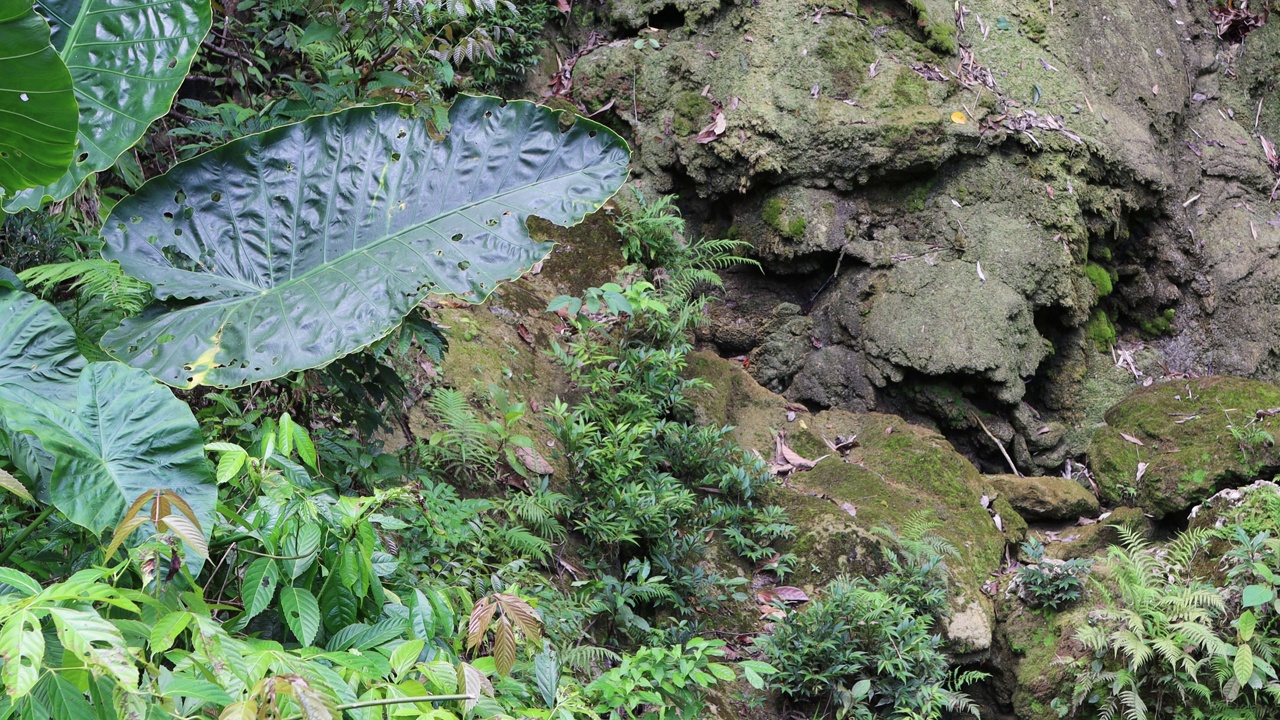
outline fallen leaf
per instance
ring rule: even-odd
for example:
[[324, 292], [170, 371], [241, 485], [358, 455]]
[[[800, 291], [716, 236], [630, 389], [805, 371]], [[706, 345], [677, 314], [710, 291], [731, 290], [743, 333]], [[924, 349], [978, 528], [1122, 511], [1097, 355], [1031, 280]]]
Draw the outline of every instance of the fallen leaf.
[[1082, 516], [1078, 518], [1077, 525], [1082, 526], [1086, 526], [1098, 523], [1098, 521], [1094, 519], [1087, 518]]
[[515, 449], [514, 453], [518, 460], [531, 472], [538, 475], [550, 475], [554, 473], [554, 467], [540, 454], [534, 448], [528, 447], [519, 447]]
[[853, 504], [846, 502], [841, 502], [839, 507], [852, 517], [857, 517], [857, 508]]
[[791, 586], [779, 586], [772, 589], [778, 597], [787, 602], [805, 602], [809, 601], [809, 597], [804, 591], [799, 588]]
[[1145, 444], [1139, 439], [1133, 436], [1127, 434], [1123, 432], [1119, 432], [1122, 438], [1131, 443], [1135, 444], [1139, 446], [1145, 446]]
[[985, 283], [986, 279], [985, 275], [982, 269], [980, 261], [976, 263], [977, 274], [981, 282]]
[[531, 346], [535, 346], [534, 336], [524, 323], [519, 323], [516, 328], [518, 334], [525, 342]]
[[982, 508], [986, 509], [990, 507], [991, 500], [989, 496], [984, 493], [980, 498], [979, 502]]
[[992, 517], [994, 523], [998, 531], [1003, 532], [1003, 522], [1001, 516], [998, 514], [994, 514]]
[[960, 124], [966, 124], [967, 120], [964, 111], [956, 111], [951, 114], [951, 119], [953, 123]]
[[557, 0], [557, 9], [561, 12], [568, 13], [572, 9], [570, 0]]
[[1139, 461], [1135, 479], [1135, 483], [1140, 483], [1150, 463], [1140, 462]]
[[747, 42], [754, 42], [754, 40], [753, 36], [749, 34], [745, 34], [743, 39]]

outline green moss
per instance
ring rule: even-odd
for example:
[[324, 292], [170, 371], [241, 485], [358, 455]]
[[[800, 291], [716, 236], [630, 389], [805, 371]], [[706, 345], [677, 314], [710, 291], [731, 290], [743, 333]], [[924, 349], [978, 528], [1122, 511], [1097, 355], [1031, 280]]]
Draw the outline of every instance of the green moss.
[[1115, 343], [1116, 337], [1115, 329], [1105, 312], [1096, 308], [1085, 326], [1086, 335], [1093, 341], [1100, 352], [1106, 352]]
[[686, 91], [676, 95], [672, 106], [673, 110], [672, 128], [677, 136], [687, 136], [699, 131], [709, 118], [713, 108], [710, 101], [698, 93], [690, 91]]
[[928, 87], [926, 81], [919, 75], [908, 68], [902, 68], [896, 76], [892, 86], [892, 96], [900, 107], [907, 107], [928, 104]]
[[[1264, 445], [1243, 458], [1240, 445], [1228, 427], [1232, 421], [1241, 426], [1256, 410], [1280, 406], [1280, 387], [1260, 382], [1230, 377], [1207, 377], [1190, 381], [1159, 383], [1136, 391], [1105, 414], [1105, 425], [1095, 433], [1089, 451], [1090, 462], [1104, 500], [1120, 500], [1124, 486], [1133, 487], [1138, 505], [1156, 518], [1183, 511], [1212, 494], [1217, 487], [1242, 485], [1254, 478], [1260, 467], [1280, 466], [1280, 449]], [[1255, 427], [1276, 436], [1280, 423], [1275, 418], [1262, 418]], [[1134, 479], [1137, 462], [1148, 463], [1140, 482]], [[1123, 433], [1144, 442], [1140, 446], [1124, 438]]]
[[1165, 311], [1155, 318], [1143, 321], [1139, 325], [1139, 329], [1143, 335], [1149, 338], [1154, 338], [1162, 336], [1168, 332], [1175, 317], [1175, 310], [1171, 308]]
[[876, 60], [877, 56], [868, 31], [863, 25], [853, 18], [835, 18], [828, 22], [828, 28], [816, 49], [816, 53], [832, 78], [835, 90], [846, 94], [854, 92], [865, 80], [867, 68]]
[[910, 0], [911, 7], [917, 12], [917, 25], [924, 31], [926, 38], [926, 45], [937, 52], [949, 55], [955, 53], [955, 28], [948, 17], [946, 22], [936, 21], [931, 17], [923, 0]]
[[1033, 42], [1039, 44], [1043, 39], [1047, 28], [1043, 19], [1037, 13], [1031, 13], [1023, 19], [1022, 31], [1023, 35]]
[[1113, 289], [1112, 279], [1108, 270], [1100, 265], [1092, 262], [1086, 265], [1084, 269], [1085, 274], [1095, 287], [1099, 298], [1109, 295]]
[[784, 199], [774, 197], [765, 201], [761, 209], [761, 218], [766, 224], [787, 239], [798, 240], [803, 238], [807, 227], [807, 221], [802, 217], [786, 218], [788, 204]]

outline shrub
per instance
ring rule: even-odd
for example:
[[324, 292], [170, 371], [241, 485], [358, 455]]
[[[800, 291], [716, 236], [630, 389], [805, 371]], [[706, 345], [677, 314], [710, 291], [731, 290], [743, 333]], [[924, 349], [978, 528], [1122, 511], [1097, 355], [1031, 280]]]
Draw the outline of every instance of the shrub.
[[1079, 599], [1083, 592], [1083, 578], [1091, 570], [1092, 560], [1080, 558], [1067, 561], [1062, 561], [1044, 557], [1044, 546], [1032, 537], [1022, 544], [1022, 553], [1027, 564], [1022, 565], [1018, 570], [1017, 579], [1019, 587], [1019, 595], [1031, 608], [1046, 607], [1057, 611]]

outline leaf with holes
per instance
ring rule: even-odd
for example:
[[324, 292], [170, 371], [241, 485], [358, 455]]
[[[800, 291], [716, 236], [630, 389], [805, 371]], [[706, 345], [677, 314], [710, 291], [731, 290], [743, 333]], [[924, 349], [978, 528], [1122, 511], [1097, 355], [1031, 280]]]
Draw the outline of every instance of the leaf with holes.
[[139, 671], [129, 654], [124, 638], [117, 627], [94, 611], [57, 607], [47, 609], [53, 619], [57, 634], [65, 650], [87, 666], [101, 670], [112, 676], [125, 690], [138, 688]]
[[43, 201], [67, 198], [92, 174], [108, 168], [140, 139], [152, 122], [167, 113], [213, 20], [209, 0], [41, 0], [36, 7], [52, 27], [52, 44], [69, 70], [79, 115], [75, 152], [66, 171], [36, 187], [19, 193], [5, 206], [9, 211], [38, 208]]
[[258, 558], [253, 561], [244, 572], [241, 588], [244, 604], [245, 619], [252, 619], [266, 609], [274, 595], [279, 579], [279, 569], [274, 559], [270, 558]]
[[148, 491], [169, 490], [184, 498], [198, 521], [206, 540], [213, 521], [217, 492], [212, 472], [204, 453], [201, 432], [188, 406], [143, 372], [115, 362], [91, 363], [79, 376], [74, 407], [70, 410], [21, 387], [0, 386], [0, 412], [9, 431], [32, 434], [55, 459], [49, 490], [52, 503], [73, 522], [97, 533], [120, 522], [129, 503]]
[[406, 117], [407, 108], [397, 105], [353, 108], [245, 137], [178, 165], [115, 206], [103, 229], [104, 256], [119, 261], [128, 274], [151, 283], [160, 302], [103, 337], [107, 351], [173, 385], [234, 387], [324, 365], [386, 336], [428, 293], [449, 294], [480, 302], [500, 283], [516, 278], [547, 256], [551, 244], [532, 241], [525, 223], [534, 215], [566, 227], [580, 221], [611, 197], [628, 176], [629, 151], [624, 141], [605, 127], [581, 118], [562, 131], [559, 113], [527, 102], [463, 96], [450, 109], [450, 130], [443, 140], [433, 139], [425, 121]]
[[50, 42], [50, 27], [33, 9], [31, 0], [0, 0], [0, 199], [26, 189], [55, 181], [66, 172], [74, 156], [78, 112], [70, 72]]
[[305, 646], [310, 645], [315, 638], [320, 626], [320, 612], [317, 600], [309, 590], [293, 587], [286, 587], [281, 589], [279, 595], [285, 621], [291, 631], [301, 644]]
[[4, 660], [0, 675], [5, 691], [11, 699], [25, 696], [36, 684], [39, 679], [43, 662], [45, 643], [38, 618], [30, 610], [20, 610], [9, 617], [0, 630], [0, 659]]

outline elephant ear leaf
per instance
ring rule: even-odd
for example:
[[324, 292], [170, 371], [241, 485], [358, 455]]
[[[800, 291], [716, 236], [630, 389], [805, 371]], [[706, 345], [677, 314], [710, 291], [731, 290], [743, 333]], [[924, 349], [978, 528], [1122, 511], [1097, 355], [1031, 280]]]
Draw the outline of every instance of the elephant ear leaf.
[[144, 372], [116, 362], [89, 363], [78, 379], [74, 406], [69, 409], [18, 386], [0, 386], [0, 411], [10, 432], [34, 435], [55, 460], [49, 491], [53, 504], [73, 522], [98, 533], [120, 521], [130, 503], [147, 491], [168, 490], [185, 500], [206, 536], [212, 526], [217, 494], [212, 469], [205, 456], [201, 432], [188, 406]]
[[50, 29], [45, 20], [33, 10], [31, 0], [0, 0], [0, 199], [26, 189], [53, 182], [63, 175], [71, 164], [75, 148], [78, 112], [70, 72], [50, 42]]
[[78, 349], [75, 331], [54, 306], [27, 292], [0, 287], [0, 386], [18, 386], [61, 404], [74, 403], [77, 378], [86, 364]]
[[107, 169], [141, 138], [151, 123], [168, 112], [212, 23], [210, 0], [40, 0], [36, 7], [52, 25], [52, 42], [70, 72], [79, 111], [79, 130], [70, 167], [7, 201], [6, 210], [36, 209], [45, 201], [64, 199], [73, 193], [89, 175]]
[[525, 223], [533, 214], [563, 226], [575, 224], [608, 200], [627, 178], [630, 151], [621, 137], [584, 118], [562, 128], [560, 113], [527, 102], [463, 96], [451, 107], [449, 132], [435, 140], [424, 121], [407, 117], [402, 105], [353, 108], [243, 138], [176, 166], [118, 204], [104, 225], [104, 256], [118, 261], [127, 273], [152, 284], [159, 302], [104, 336], [106, 351], [172, 385], [234, 387], [324, 365], [382, 338], [430, 293], [455, 295], [479, 303], [501, 282], [516, 278], [547, 256], [552, 245], [532, 240]]

